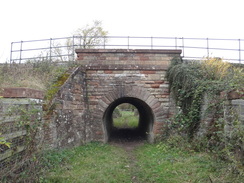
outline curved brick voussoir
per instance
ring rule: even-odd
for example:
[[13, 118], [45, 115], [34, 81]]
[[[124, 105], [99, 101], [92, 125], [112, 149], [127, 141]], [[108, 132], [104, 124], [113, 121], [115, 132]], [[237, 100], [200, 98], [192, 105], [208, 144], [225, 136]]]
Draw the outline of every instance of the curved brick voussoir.
[[105, 103], [109, 105], [113, 100], [109, 100], [106, 96], [104, 98], [103, 96], [101, 100]]
[[110, 94], [115, 101], [117, 99], [120, 98], [120, 90], [119, 92], [118, 88], [114, 88], [114, 91], [112, 92], [110, 92]]
[[130, 86], [125, 86], [124, 91], [124, 97], [131, 97], [132, 95], [132, 93], [133, 87], [129, 85]]
[[161, 106], [161, 104], [158, 100], [154, 100], [157, 101], [152, 105], [151, 106], [152, 110], [154, 110]]
[[109, 92], [109, 93], [103, 96], [102, 99], [105, 98], [107, 98], [103, 100], [108, 100], [110, 103], [114, 101], [116, 99], [114, 95], [113, 96], [113, 92]]
[[158, 104], [158, 98], [157, 100], [154, 96], [154, 99], [150, 101], [152, 102], [149, 103], [149, 107], [150, 105], [151, 107], [155, 105], [157, 102]]
[[127, 95], [131, 97], [135, 97], [134, 98], [138, 97], [138, 88], [136, 87], [132, 87], [130, 91], [128, 91]]
[[142, 100], [145, 101], [152, 95], [148, 92], [146, 92], [144, 93], [143, 94], [141, 97]]
[[98, 103], [99, 108], [105, 111], [106, 109], [109, 105], [105, 102], [103, 100], [99, 100]]
[[144, 101], [143, 98], [145, 94], [145, 93], [149, 93], [145, 90], [143, 90], [143, 88], [136, 86], [134, 86], [130, 92], [131, 93], [129, 93], [131, 97], [138, 98]]
[[151, 94], [145, 102], [150, 106], [150, 105], [153, 101], [154, 99], [155, 101], [155, 97], [152, 95]]

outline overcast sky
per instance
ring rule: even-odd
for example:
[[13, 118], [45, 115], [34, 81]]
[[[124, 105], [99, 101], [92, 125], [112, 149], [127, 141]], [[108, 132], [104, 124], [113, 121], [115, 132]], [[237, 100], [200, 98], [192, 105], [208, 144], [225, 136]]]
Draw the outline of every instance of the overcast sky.
[[92, 22], [94, 20], [102, 20], [104, 29], [108, 31], [110, 36], [148, 36], [175, 37], [232, 38], [239, 38], [244, 39], [244, 27], [243, 22], [244, 14], [243, 7], [244, 3], [243, 0], [149, 0], [63, 0], [1, 0], [0, 5], [0, 62], [4, 61], [9, 58], [10, 50], [10, 43], [14, 41], [40, 39], [46, 38], [70, 36], [74, 30]]

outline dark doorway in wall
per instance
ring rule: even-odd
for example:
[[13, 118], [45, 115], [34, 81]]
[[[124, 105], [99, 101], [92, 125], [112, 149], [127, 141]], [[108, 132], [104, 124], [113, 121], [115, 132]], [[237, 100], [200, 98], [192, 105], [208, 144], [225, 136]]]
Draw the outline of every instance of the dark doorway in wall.
[[111, 103], [105, 112], [103, 118], [105, 130], [106, 137], [105, 141], [130, 141], [145, 140], [152, 141], [153, 136], [152, 134], [152, 130], [154, 119], [152, 111], [150, 107], [143, 101], [139, 99], [130, 97], [124, 97], [118, 99]]

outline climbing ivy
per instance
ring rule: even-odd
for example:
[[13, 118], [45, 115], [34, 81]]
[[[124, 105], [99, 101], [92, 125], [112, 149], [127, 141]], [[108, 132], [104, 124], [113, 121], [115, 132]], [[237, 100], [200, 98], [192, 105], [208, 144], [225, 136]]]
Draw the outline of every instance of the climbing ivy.
[[214, 100], [223, 91], [240, 90], [244, 87], [243, 85], [244, 81], [243, 70], [242, 68], [232, 66], [230, 63], [224, 62], [218, 58], [208, 58], [201, 61], [183, 61], [179, 58], [174, 58], [171, 63], [166, 76], [169, 82], [170, 88], [172, 95], [176, 102], [176, 107], [178, 105], [179, 113], [175, 115], [170, 126], [170, 128], [176, 129], [180, 132], [186, 133], [191, 139], [199, 127], [200, 122], [201, 110], [201, 106], [203, 102], [204, 95], [207, 94], [210, 100]]
[[[195, 150], [207, 150], [214, 153], [214, 155], [226, 160], [230, 161], [230, 169], [244, 175], [243, 167], [244, 163], [244, 156], [240, 153], [244, 151], [244, 126], [240, 121], [234, 109], [228, 109], [230, 118], [228, 120], [223, 116], [227, 114], [226, 107], [226, 100], [228, 92], [235, 91], [243, 94], [244, 84], [244, 73], [243, 66], [238, 66], [225, 62], [218, 58], [207, 58], [200, 61], [183, 61], [178, 58], [174, 58], [167, 72], [167, 78], [169, 82], [171, 93], [176, 102], [176, 105], [179, 110], [178, 112], [169, 122], [168, 128], [171, 135], [175, 133], [182, 135], [187, 136]], [[196, 133], [200, 126], [200, 122], [202, 114], [202, 106], [206, 97], [209, 102], [204, 115], [211, 115], [211, 119], [210, 124], [207, 129], [207, 133], [201, 137], [196, 137]], [[232, 130], [224, 129], [228, 127]]]

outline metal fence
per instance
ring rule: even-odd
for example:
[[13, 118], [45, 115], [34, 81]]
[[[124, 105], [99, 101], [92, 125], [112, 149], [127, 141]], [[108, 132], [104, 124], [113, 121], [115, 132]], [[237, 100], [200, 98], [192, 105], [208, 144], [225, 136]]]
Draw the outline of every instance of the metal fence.
[[39, 60], [60, 61], [66, 61], [75, 60], [76, 57], [75, 53], [75, 49], [79, 48], [114, 49], [181, 49], [183, 59], [201, 59], [204, 57], [219, 57], [230, 62], [239, 63], [244, 63], [244, 58], [242, 58], [244, 51], [243, 47], [244, 39], [227, 39], [205, 38], [195, 38], [173, 37], [141, 37], [119, 36], [93, 37], [72, 36], [72, 37], [53, 38], [47, 39], [12, 42], [11, 47], [10, 63], [23, 63], [27, 61]]

